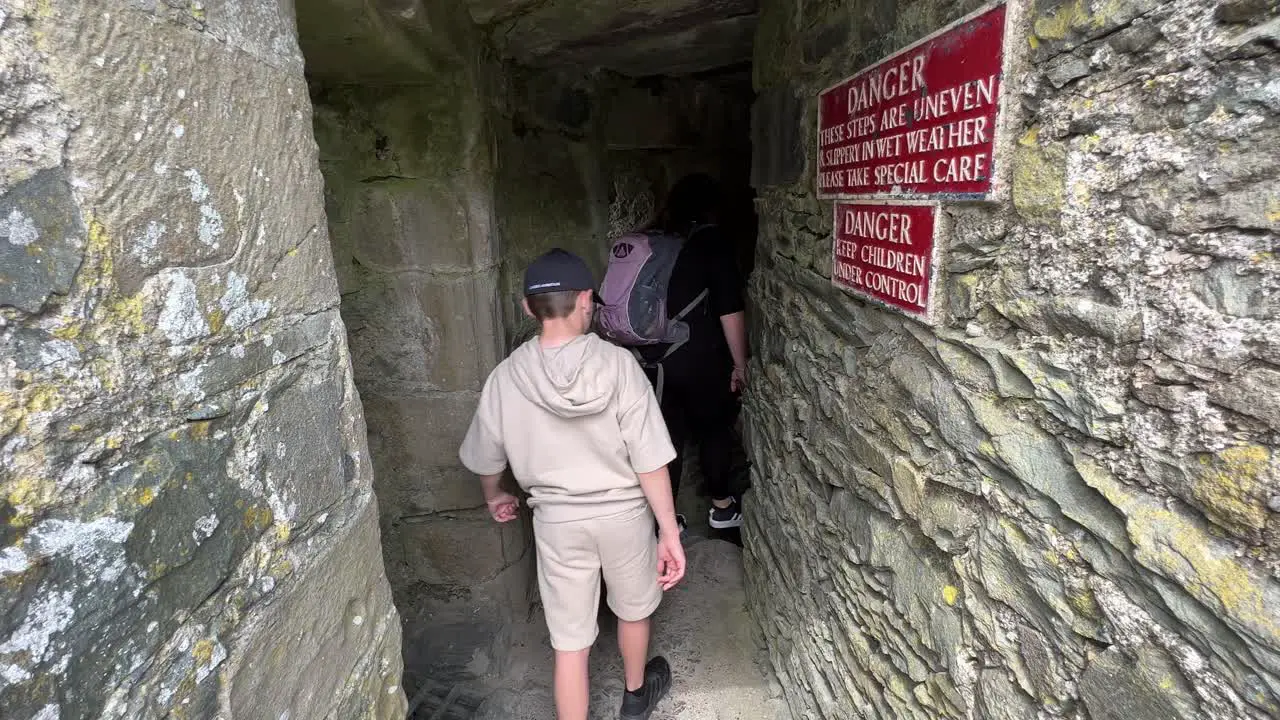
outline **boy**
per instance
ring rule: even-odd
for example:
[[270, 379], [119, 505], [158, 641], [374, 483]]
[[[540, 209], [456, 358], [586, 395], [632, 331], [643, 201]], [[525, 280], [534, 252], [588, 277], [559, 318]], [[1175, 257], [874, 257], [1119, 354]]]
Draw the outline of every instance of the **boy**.
[[[555, 698], [559, 720], [588, 719], [588, 654], [596, 638], [601, 573], [607, 588], [608, 603], [618, 619], [618, 636], [626, 683], [621, 720], [647, 720], [672, 683], [666, 660], [657, 656], [646, 664], [651, 618], [663, 595], [683, 578], [685, 563], [666, 465], [676, 456], [654, 394], [642, 369], [631, 354], [588, 333], [596, 296], [591, 271], [580, 258], [557, 248], [535, 260], [526, 270], [524, 310], [541, 324], [539, 335], [515, 350], [489, 377], [460, 452], [463, 465], [481, 477], [488, 508], [498, 523], [516, 518], [519, 499], [500, 490], [500, 476], [509, 464], [519, 484], [530, 495], [537, 552], [539, 586], [555, 656]], [[660, 530], [656, 544], [653, 532], [655, 517]]]

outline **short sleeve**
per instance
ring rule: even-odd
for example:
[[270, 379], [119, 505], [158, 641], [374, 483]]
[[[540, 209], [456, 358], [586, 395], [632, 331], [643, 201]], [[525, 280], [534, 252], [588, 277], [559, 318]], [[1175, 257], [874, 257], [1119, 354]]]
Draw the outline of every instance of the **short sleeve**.
[[665, 466], [675, 459], [676, 452], [672, 443], [655, 394], [641, 366], [631, 356], [620, 360], [623, 367], [618, 403], [619, 423], [623, 440], [627, 448], [632, 469], [638, 474], [652, 472]]
[[459, 451], [460, 460], [467, 469], [478, 475], [496, 475], [501, 473], [507, 468], [507, 458], [500, 429], [500, 405], [492, 377], [486, 383], [481, 395], [480, 401]]

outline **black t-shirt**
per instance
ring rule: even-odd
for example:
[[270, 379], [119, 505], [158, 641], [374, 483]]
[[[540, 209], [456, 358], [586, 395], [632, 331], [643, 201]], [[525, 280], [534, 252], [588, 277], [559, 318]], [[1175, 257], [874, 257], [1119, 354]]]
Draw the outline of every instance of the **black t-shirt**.
[[[663, 362], [668, 373], [691, 374], [726, 374], [732, 366], [732, 359], [719, 318], [745, 310], [743, 294], [744, 284], [734, 251], [717, 226], [706, 226], [694, 231], [682, 249], [672, 272], [667, 293], [669, 317], [675, 317], [706, 289], [708, 297], [683, 318], [690, 328], [690, 340]], [[648, 361], [656, 360], [666, 352], [668, 345], [642, 348], [641, 354]]]

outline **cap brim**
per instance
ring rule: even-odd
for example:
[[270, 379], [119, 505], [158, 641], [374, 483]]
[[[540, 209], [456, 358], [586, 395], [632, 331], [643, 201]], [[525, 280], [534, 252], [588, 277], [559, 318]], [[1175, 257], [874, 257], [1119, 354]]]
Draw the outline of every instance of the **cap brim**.
[[602, 306], [606, 304], [601, 297], [598, 292], [593, 290], [592, 293], [594, 303]]

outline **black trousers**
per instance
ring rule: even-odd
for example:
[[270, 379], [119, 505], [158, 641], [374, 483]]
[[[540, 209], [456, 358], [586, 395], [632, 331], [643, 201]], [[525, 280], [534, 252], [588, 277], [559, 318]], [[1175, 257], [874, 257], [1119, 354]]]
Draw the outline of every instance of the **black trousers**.
[[[684, 454], [690, 441], [697, 446], [701, 470], [705, 478], [704, 494], [716, 499], [732, 495], [732, 476], [735, 446], [738, 440], [734, 427], [740, 410], [740, 399], [730, 388], [731, 366], [715, 363], [692, 371], [675, 363], [665, 368], [662, 396], [660, 401], [662, 413], [677, 454], [676, 458], [669, 466], [673, 495], [677, 496], [682, 477]], [[656, 387], [657, 370], [647, 369], [650, 380]]]

